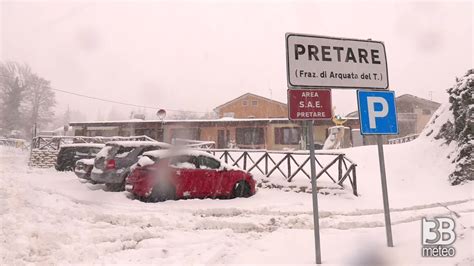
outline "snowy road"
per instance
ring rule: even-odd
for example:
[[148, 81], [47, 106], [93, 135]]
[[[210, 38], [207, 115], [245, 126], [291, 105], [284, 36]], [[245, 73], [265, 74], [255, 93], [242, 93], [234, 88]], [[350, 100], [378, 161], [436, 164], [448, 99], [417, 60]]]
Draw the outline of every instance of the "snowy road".
[[[199, 263], [312, 263], [314, 259], [311, 202], [311, 194], [260, 189], [256, 195], [247, 199], [219, 200], [184, 200], [150, 204], [131, 199], [127, 192], [117, 193], [104, 191], [102, 186], [82, 183], [71, 173], [59, 173], [51, 169], [34, 169], [26, 167], [27, 154], [12, 149], [2, 149], [0, 157], [0, 207], [1, 221], [0, 244], [0, 264], [37, 263], [145, 263], [155, 264], [176, 263], [182, 264]], [[427, 183], [423, 181], [425, 188], [420, 190], [417, 183], [392, 183], [390, 192], [406, 191], [405, 195], [395, 195], [391, 203], [395, 248], [385, 248], [385, 236], [381, 201], [369, 191], [378, 189], [376, 176], [366, 180], [360, 178], [362, 197], [326, 195], [320, 195], [323, 262], [349, 264], [364, 263], [368, 260], [376, 262], [389, 261], [397, 264], [402, 263], [459, 263], [468, 265], [473, 263], [473, 228], [474, 208], [471, 185], [455, 188], [446, 185], [446, 194], [431, 195], [431, 191], [438, 192], [440, 182]], [[456, 218], [458, 239], [454, 245], [457, 251], [456, 257], [450, 259], [424, 258], [420, 256], [421, 245], [420, 218], [425, 216], [448, 216]], [[374, 170], [361, 164], [361, 176]], [[354, 149], [353, 159], [365, 151]]]

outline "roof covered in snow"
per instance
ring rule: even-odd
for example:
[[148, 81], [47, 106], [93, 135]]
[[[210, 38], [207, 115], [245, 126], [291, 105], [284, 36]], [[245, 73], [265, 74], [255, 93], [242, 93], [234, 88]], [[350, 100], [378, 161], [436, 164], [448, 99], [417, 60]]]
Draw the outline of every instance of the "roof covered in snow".
[[106, 145], [114, 145], [127, 147], [131, 147], [150, 146], [155, 146], [164, 148], [168, 148], [172, 146], [171, 145], [167, 143], [154, 141], [111, 141], [106, 143], [108, 144]]
[[261, 96], [251, 93], [246, 93], [242, 95], [225, 103], [220, 105], [214, 108], [216, 109], [213, 110], [217, 110], [221, 108], [237, 101], [248, 96], [251, 96], [266, 101], [280, 105], [286, 108], [287, 104], [274, 100]]
[[[425, 106], [432, 109], [437, 109], [441, 104], [424, 98], [418, 97], [414, 95], [408, 94], [403, 94], [401, 95], [396, 97], [396, 103], [405, 102], [410, 102], [417, 105]], [[359, 116], [358, 111], [359, 110], [356, 110], [351, 112], [346, 115], [347, 118], [354, 118]], [[398, 109], [398, 105], [397, 104], [397, 109]]]
[[174, 123], [186, 123], [209, 122], [223, 122], [236, 121], [234, 122], [245, 121], [261, 122], [266, 121], [290, 121], [286, 118], [250, 118], [246, 119], [236, 118], [230, 118], [226, 117], [221, 119], [202, 119], [180, 120], [149, 120], [131, 119], [127, 120], [105, 121], [101, 121], [79, 122], [71, 122], [70, 125], [75, 126], [75, 125], [92, 124], [117, 123], [115, 124], [130, 123], [161, 123], [165, 124]]
[[[153, 123], [166, 125], [167, 124], [201, 124], [205, 123], [214, 124], [226, 123], [229, 124], [252, 123], [289, 123], [287, 124], [297, 123], [296, 121], [292, 121], [287, 118], [232, 118], [227, 117], [219, 119], [206, 119], [184, 120], [139, 120], [135, 119], [129, 120], [105, 121], [76, 122], [71, 122], [70, 125], [73, 126], [117, 126], [131, 124], [142, 124]], [[333, 122], [329, 120], [322, 120], [317, 123], [326, 123], [329, 125], [333, 125]], [[359, 118], [357, 117], [343, 117], [343, 119], [356, 120]]]

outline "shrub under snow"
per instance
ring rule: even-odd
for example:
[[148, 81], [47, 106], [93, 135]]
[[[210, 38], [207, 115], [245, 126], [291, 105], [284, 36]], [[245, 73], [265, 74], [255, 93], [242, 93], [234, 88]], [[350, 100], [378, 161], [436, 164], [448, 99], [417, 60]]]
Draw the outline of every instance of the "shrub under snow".
[[[474, 180], [474, 159], [473, 155], [474, 151], [474, 102], [473, 98], [474, 80], [474, 69], [470, 69], [462, 78], [457, 79], [457, 83], [451, 88], [446, 91], [449, 93], [449, 110], [443, 110], [448, 113], [447, 119], [438, 119], [443, 111], [439, 112], [433, 119], [433, 124], [443, 123], [440, 127], [439, 132], [435, 135], [434, 139], [444, 139], [448, 145], [454, 141], [457, 147], [455, 153], [451, 158], [454, 158], [452, 162], [456, 164], [455, 170], [451, 173], [449, 177], [451, 184], [455, 185], [460, 184], [469, 180]], [[434, 131], [428, 131], [428, 136]]]

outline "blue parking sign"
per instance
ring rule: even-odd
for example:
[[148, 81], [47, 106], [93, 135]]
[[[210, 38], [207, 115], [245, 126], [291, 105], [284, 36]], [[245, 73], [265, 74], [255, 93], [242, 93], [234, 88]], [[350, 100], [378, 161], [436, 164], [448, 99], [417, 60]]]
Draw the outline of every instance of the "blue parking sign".
[[358, 90], [357, 92], [359, 113], [361, 134], [398, 135], [398, 127], [394, 91], [376, 91]]

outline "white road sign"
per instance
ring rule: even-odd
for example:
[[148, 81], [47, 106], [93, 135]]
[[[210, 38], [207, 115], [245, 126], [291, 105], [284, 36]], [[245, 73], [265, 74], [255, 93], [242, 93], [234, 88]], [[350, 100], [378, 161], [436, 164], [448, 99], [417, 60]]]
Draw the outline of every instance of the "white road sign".
[[384, 43], [376, 41], [351, 39], [307, 35], [292, 33], [286, 33], [287, 73], [288, 87], [293, 88], [311, 87], [360, 89], [361, 88], [376, 89], [388, 89], [389, 85], [387, 63]]

